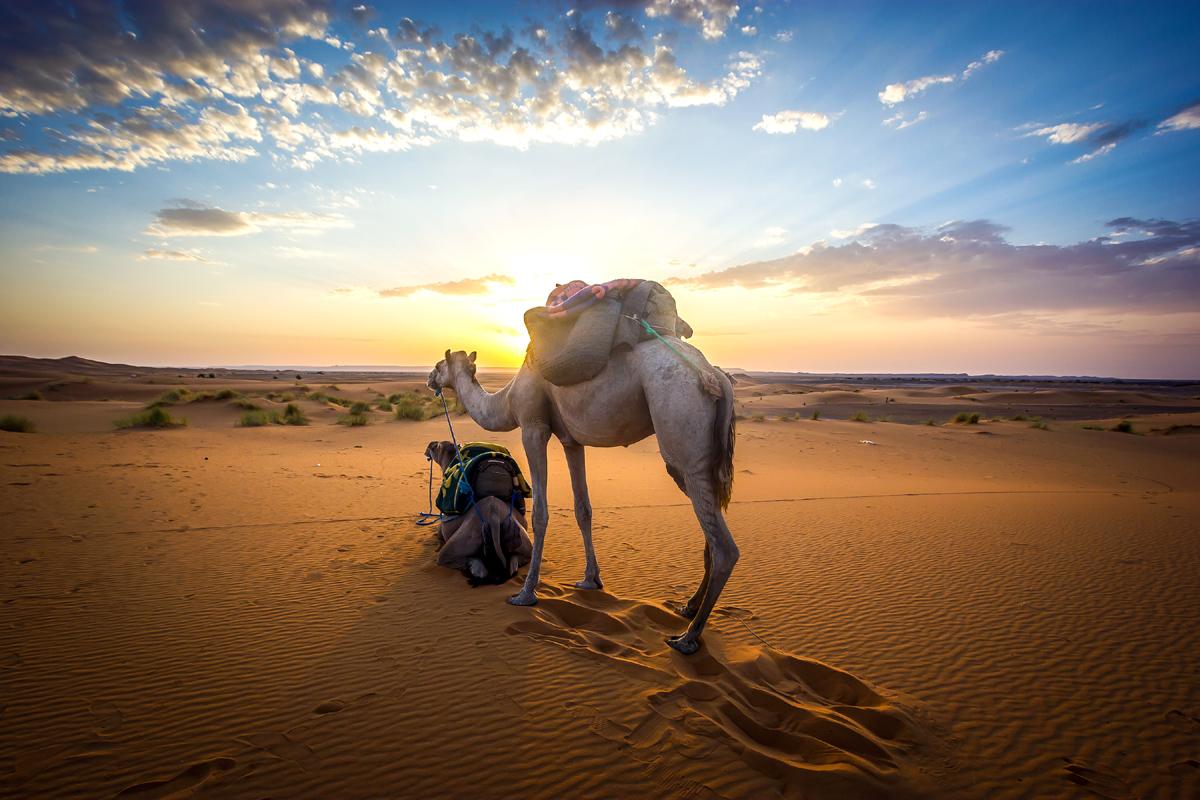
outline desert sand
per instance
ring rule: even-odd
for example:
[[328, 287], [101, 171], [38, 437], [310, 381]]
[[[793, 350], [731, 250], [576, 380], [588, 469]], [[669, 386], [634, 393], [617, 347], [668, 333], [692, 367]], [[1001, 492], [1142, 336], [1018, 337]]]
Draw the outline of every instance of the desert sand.
[[[0, 397], [39, 392], [45, 400], [0, 400], [0, 413], [29, 417], [36, 433], [0, 433], [0, 791], [5, 797], [684, 797], [689, 798], [1028, 797], [1187, 798], [1200, 789], [1200, 389], [1112, 386], [851, 385], [742, 377], [734, 497], [727, 518], [743, 554], [696, 656], [681, 657], [662, 641], [685, 624], [672, 610], [700, 580], [702, 538], [688, 504], [667, 475], [651, 438], [630, 448], [587, 451], [604, 591], [576, 590], [584, 560], [561, 450], [550, 448], [551, 519], [540, 604], [530, 609], [504, 604], [518, 584], [470, 588], [460, 574], [434, 566], [434, 533], [413, 523], [428, 506], [425, 445], [446, 436], [445, 420], [407, 421], [373, 410], [365, 427], [336, 425], [343, 408], [302, 399], [308, 426], [234, 427], [242, 410], [215, 399], [167, 406], [187, 427], [115, 430], [112, 425], [170, 388], [234, 389], [275, 410], [265, 392], [294, 390], [295, 374], [221, 374], [8, 362], [0, 379]], [[355, 401], [421, 387], [420, 376], [303, 375], [303, 383]], [[488, 433], [456, 415], [459, 438], [496, 440], [520, 453], [518, 433]], [[982, 413], [979, 424], [947, 424], [958, 411]], [[1106, 430], [1128, 418], [1134, 434]]]

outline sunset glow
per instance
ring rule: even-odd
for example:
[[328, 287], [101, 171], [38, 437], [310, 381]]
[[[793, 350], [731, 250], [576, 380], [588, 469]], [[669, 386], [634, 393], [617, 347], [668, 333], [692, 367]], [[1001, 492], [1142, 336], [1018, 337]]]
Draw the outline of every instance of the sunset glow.
[[59, 16], [52, 42], [34, 11], [5, 10], [0, 75], [1, 348], [3, 352], [155, 364], [430, 364], [448, 346], [477, 350], [486, 366], [517, 366], [526, 342], [521, 315], [560, 281], [643, 277], [667, 283], [705, 350], [722, 364], [755, 369], [854, 372], [984, 372], [1184, 377], [1200, 376], [1200, 228], [1195, 187], [1200, 169], [1200, 106], [1195, 105], [1200, 14], [1183, 4], [1144, 10], [1127, 4], [1030, 6], [925, 4], [693, 3], [593, 4], [333, 4], [309, 3], [171, 4], [169, 12]]

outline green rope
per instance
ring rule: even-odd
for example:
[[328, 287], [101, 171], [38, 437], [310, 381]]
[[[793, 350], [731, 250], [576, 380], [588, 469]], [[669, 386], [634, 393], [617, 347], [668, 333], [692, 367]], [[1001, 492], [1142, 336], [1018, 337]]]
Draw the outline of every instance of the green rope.
[[684, 361], [701, 375], [707, 374], [704, 369], [693, 361], [684, 353], [673, 345], [658, 333], [656, 329], [652, 326], [644, 319], [633, 317], [629, 317], [640, 323], [644, 330], [649, 333], [662, 342]]

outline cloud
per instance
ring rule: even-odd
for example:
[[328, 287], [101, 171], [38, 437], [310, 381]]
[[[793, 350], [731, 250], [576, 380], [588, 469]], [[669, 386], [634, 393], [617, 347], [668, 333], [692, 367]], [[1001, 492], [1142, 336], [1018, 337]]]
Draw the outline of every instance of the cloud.
[[1105, 122], [1085, 123], [1061, 123], [1053, 125], [1037, 127], [1024, 136], [1042, 136], [1050, 143], [1059, 145], [1066, 144], [1081, 144], [1087, 147], [1088, 151], [1074, 159], [1070, 163], [1084, 163], [1111, 152], [1119, 142], [1146, 127], [1147, 123], [1140, 120], [1132, 120], [1115, 124]]
[[934, 76], [925, 76], [905, 82], [888, 84], [878, 95], [880, 102], [889, 106], [904, 102], [921, 93], [932, 86], [953, 83], [959, 80], [965, 81], [975, 72], [983, 66], [998, 61], [1005, 52], [1001, 50], [990, 50], [978, 60], [970, 62], [960, 73]]
[[1173, 131], [1200, 129], [1200, 102], [1186, 107], [1158, 124], [1156, 133], [1163, 133]]
[[705, 39], [720, 39], [739, 12], [739, 5], [733, 0], [649, 0], [645, 8], [645, 14], [652, 18], [669, 18], [699, 27]]
[[1040, 127], [1024, 135], [1028, 136], [1044, 136], [1048, 142], [1055, 144], [1066, 144], [1084, 141], [1096, 131], [1104, 127], [1105, 123], [1060, 123], [1055, 125]]
[[861, 181], [861, 185], [865, 188], [869, 190], [873, 190], [877, 187], [873, 179], [867, 178]]
[[1005, 52], [1001, 50], [991, 50], [986, 53], [978, 60], [970, 62], [961, 74], [962, 79], [966, 80], [976, 71], [985, 65], [993, 63], [999, 60]]
[[644, 37], [644, 32], [642, 26], [629, 16], [616, 11], [608, 11], [605, 16], [605, 26], [610, 37], [617, 42], [626, 43], [641, 41]]
[[764, 114], [759, 122], [753, 126], [753, 130], [770, 134], [792, 134], [801, 129], [815, 131], [823, 130], [836, 118], [819, 112], [809, 112], [794, 110], [786, 110], [773, 114]]
[[920, 111], [915, 115], [906, 119], [902, 113], [898, 113], [891, 117], [887, 118], [883, 121], [883, 125], [889, 127], [893, 127], [898, 130], [904, 129], [925, 120], [928, 114], [924, 111]]
[[6, 2], [3, 17], [3, 44], [0, 48], [0, 111], [6, 114], [40, 114], [116, 105], [126, 100], [160, 97], [172, 102], [206, 90], [199, 81], [239, 96], [249, 96], [255, 83], [269, 79], [270, 61], [263, 58], [263, 51], [295, 39], [320, 36], [329, 21], [328, 3], [321, 0], [241, 0], [237, 2], [97, 3], [50, 4], [33, 0]]
[[[0, 115], [41, 116], [42, 126], [28, 126], [0, 144], [0, 172], [37, 174], [89, 169], [129, 171], [171, 161], [210, 160], [239, 161], [267, 152], [280, 163], [306, 170], [323, 161], [345, 161], [367, 153], [398, 152], [450, 139], [522, 148], [541, 143], [592, 145], [639, 133], [654, 124], [663, 109], [728, 103], [761, 75], [761, 59], [751, 52], [735, 53], [722, 73], [705, 80], [696, 79], [677, 59], [672, 29], [647, 44], [640, 24], [618, 10], [607, 13], [597, 32], [576, 12], [557, 25], [532, 24], [520, 33], [479, 29], [444, 37], [437, 29], [406, 18], [389, 28], [350, 25], [346, 35], [365, 38], [362, 44], [329, 34], [336, 13], [362, 17], [353, 7], [318, 1], [244, 0], [215, 3], [182, 0], [165, 4], [83, 4], [77, 7], [19, 2], [6, 6], [0, 51]], [[720, 39], [739, 11], [733, 0], [649, 0], [645, 14], [666, 24], [697, 27], [703, 39]], [[318, 64], [288, 46], [307, 38], [338, 48], [337, 56]]]
[[834, 177], [831, 182], [833, 187], [837, 188], [841, 186], [844, 180], [840, 177]]
[[740, 32], [745, 36], [750, 37], [755, 37], [758, 33], [758, 27], [751, 25], [747, 25], [740, 28]]
[[955, 221], [928, 230], [886, 223], [858, 229], [845, 243], [832, 245], [821, 240], [793, 255], [673, 280], [700, 289], [738, 286], [751, 289], [766, 288], [855, 299], [886, 313], [915, 316], [983, 316], [1021, 312], [1092, 310], [1115, 312], [1193, 312], [1200, 289], [1200, 220], [1175, 221], [1124, 217], [1106, 222], [1107, 235], [1070, 245], [1017, 245], [1007, 240], [1007, 228], [987, 220]]
[[773, 39], [782, 43], [790, 43], [794, 37], [794, 31], [790, 30], [782, 30], [775, 33], [772, 37]]
[[491, 274], [476, 278], [468, 278], [455, 281], [441, 282], [404, 286], [378, 290], [377, 294], [381, 297], [389, 298], [396, 297], [407, 297], [420, 292], [426, 292], [445, 295], [460, 296], [485, 294], [491, 290], [491, 286], [499, 284], [508, 285], [514, 285], [516, 281], [510, 276], [499, 274]]
[[208, 260], [196, 251], [165, 248], [147, 248], [143, 253], [138, 256], [138, 260], [161, 260], [176, 261], [209, 263]]
[[250, 212], [232, 211], [190, 203], [183, 203], [175, 207], [161, 209], [156, 212], [155, 220], [143, 231], [146, 235], [161, 237], [235, 236], [253, 234], [268, 229], [285, 229], [300, 233], [317, 233], [328, 229], [353, 227], [345, 217], [337, 214], [300, 211], [284, 212]]

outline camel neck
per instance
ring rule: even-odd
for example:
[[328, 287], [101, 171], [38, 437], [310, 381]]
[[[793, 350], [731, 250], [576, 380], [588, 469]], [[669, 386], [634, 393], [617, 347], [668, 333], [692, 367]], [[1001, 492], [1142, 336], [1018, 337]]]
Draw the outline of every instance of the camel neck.
[[507, 431], [517, 427], [517, 422], [508, 403], [508, 394], [512, 381], [496, 393], [488, 393], [472, 375], [459, 374], [452, 385], [459, 399], [473, 420], [486, 430], [493, 431]]

